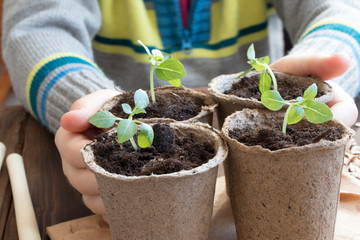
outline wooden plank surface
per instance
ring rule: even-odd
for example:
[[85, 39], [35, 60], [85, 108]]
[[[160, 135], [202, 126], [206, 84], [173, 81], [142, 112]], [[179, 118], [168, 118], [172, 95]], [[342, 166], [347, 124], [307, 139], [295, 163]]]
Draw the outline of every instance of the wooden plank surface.
[[4, 66], [0, 66], [0, 101], [0, 105], [1, 107], [10, 93], [11, 91], [11, 84], [9, 74], [7, 70]]
[[[20, 153], [22, 148], [23, 140], [23, 136], [21, 133], [21, 128], [26, 122], [28, 115], [24, 112], [22, 108], [18, 107], [12, 108], [2, 108], [0, 111], [0, 141], [4, 143], [7, 149], [6, 154], [13, 153], [13, 152]], [[10, 184], [7, 170], [5, 160], [4, 165], [1, 170], [0, 175], [0, 233], [1, 239], [12, 239], [4, 236], [5, 229], [12, 229], [16, 236], [17, 235], [16, 228], [14, 230], [13, 227], [12, 221], [9, 221], [9, 214], [12, 207], [12, 201]]]
[[[50, 133], [20, 107], [8, 107], [4, 108], [0, 108], [0, 139], [7, 147], [7, 154], [14, 152], [21, 154], [24, 159], [24, 163], [31, 196], [35, 211], [42, 239], [49, 239], [46, 235], [46, 227], [62, 222], [90, 215], [91, 213], [84, 205], [81, 199], [81, 195], [69, 185], [62, 171], [61, 160], [54, 143], [54, 135]], [[17, 235], [14, 209], [12, 203], [11, 192], [6, 167], [4, 166], [0, 174], [0, 233], [1, 239], [11, 240], [18, 239]]]

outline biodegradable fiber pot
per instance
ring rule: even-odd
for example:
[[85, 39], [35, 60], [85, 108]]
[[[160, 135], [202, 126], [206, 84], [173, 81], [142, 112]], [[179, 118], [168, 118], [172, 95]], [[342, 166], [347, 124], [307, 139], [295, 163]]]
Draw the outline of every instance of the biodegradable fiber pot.
[[[264, 105], [258, 100], [254, 98], [244, 98], [240, 97], [230, 94], [225, 94], [225, 92], [231, 89], [232, 85], [242, 80], [237, 78], [242, 72], [234, 74], [221, 75], [213, 79], [209, 84], [209, 93], [219, 105], [218, 106], [217, 111], [219, 126], [221, 127], [226, 117], [236, 111], [239, 111], [245, 108], [256, 109], [265, 109]], [[324, 93], [323, 95], [314, 99], [316, 100], [325, 103], [331, 100], [332, 96], [332, 90], [331, 86], [317, 77], [313, 76], [299, 76], [291, 75], [277, 71], [273, 70], [277, 80], [278, 84], [283, 81], [287, 82], [289, 86], [308, 88], [313, 82], [318, 86], [318, 90]], [[260, 77], [260, 72], [252, 71], [247, 74], [243, 77], [249, 77], [257, 76], [258, 80]], [[284, 100], [290, 100], [289, 98]]]
[[[169, 99], [173, 99], [174, 105], [180, 104], [179, 105], [183, 104], [183, 98], [188, 98], [197, 99], [204, 103], [197, 115], [194, 116], [188, 119], [182, 120], [177, 121], [184, 122], [190, 122], [188, 123], [200, 122], [207, 123], [212, 127], [213, 114], [216, 109], [218, 104], [214, 101], [210, 95], [191, 89], [184, 87], [162, 86], [164, 87], [155, 88], [155, 96], [161, 94], [165, 95]], [[116, 106], [121, 105], [122, 101], [122, 96], [121, 94], [112, 98], [104, 104], [100, 111], [110, 111]], [[165, 118], [161, 116], [153, 117], [152, 116], [151, 121], [156, 120], [158, 117], [163, 122], [175, 122], [175, 120], [170, 118]], [[144, 119], [140, 121], [148, 121]], [[148, 109], [151, 104], [151, 101]], [[171, 106], [167, 106], [168, 108]]]
[[81, 151], [88, 169], [95, 174], [106, 211], [113, 240], [114, 239], [209, 239], [212, 212], [218, 165], [227, 157], [227, 146], [217, 133], [205, 124], [170, 123], [170, 126], [185, 134], [193, 134], [197, 140], [207, 139], [213, 144], [215, 151], [215, 156], [206, 163], [193, 169], [168, 174], [144, 176], [125, 176], [107, 172], [94, 161], [94, 155], [89, 144]]
[[228, 144], [229, 150], [225, 171], [235, 222], [238, 239], [300, 239], [304, 240], [323, 239], [334, 239], [334, 228], [339, 198], [339, 192], [345, 147], [354, 132], [335, 119], [327, 122], [325, 126], [334, 126], [343, 130], [342, 138], [335, 141], [320, 140], [319, 142], [299, 147], [293, 147], [272, 151], [265, 149], [258, 145], [254, 146], [247, 146], [229, 137], [229, 132], [236, 128], [248, 128], [255, 129], [270, 122], [272, 117], [281, 123], [284, 114], [280, 112], [271, 112], [266, 110], [244, 109], [233, 114], [226, 118], [221, 134]]

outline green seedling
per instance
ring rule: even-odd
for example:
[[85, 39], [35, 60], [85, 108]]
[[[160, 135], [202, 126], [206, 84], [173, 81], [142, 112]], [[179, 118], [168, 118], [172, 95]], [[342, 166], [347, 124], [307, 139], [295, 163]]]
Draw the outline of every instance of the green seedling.
[[254, 69], [259, 72], [261, 73], [260, 76], [259, 89], [261, 93], [270, 90], [271, 86], [271, 83], [273, 83], [273, 88], [276, 92], [277, 90], [277, 82], [276, 78], [274, 74], [269, 66], [269, 57], [267, 56], [259, 58], [255, 58], [255, 51], [254, 46], [255, 45], [251, 44], [247, 52], [248, 63], [251, 65], [251, 68], [247, 70], [238, 76], [237, 78], [243, 77], [244, 76], [248, 73]]
[[297, 123], [305, 116], [308, 121], [316, 124], [325, 122], [331, 120], [333, 116], [332, 112], [329, 107], [325, 104], [314, 100], [317, 93], [317, 85], [314, 83], [306, 89], [303, 97], [297, 97], [295, 102], [290, 102], [283, 99], [280, 95], [278, 91], [273, 90], [269, 90], [261, 94], [261, 101], [264, 106], [271, 110], [276, 111], [280, 110], [284, 105], [289, 105], [286, 111], [283, 122], [282, 131], [286, 135], [286, 130], [287, 124], [291, 125]]
[[134, 97], [135, 107], [132, 109], [130, 105], [126, 103], [122, 104], [123, 111], [129, 115], [128, 119], [124, 119], [114, 116], [110, 111], [103, 111], [95, 113], [89, 120], [91, 124], [98, 128], [109, 128], [113, 126], [117, 120], [118, 122], [117, 129], [117, 138], [119, 143], [123, 143], [129, 140], [135, 150], [138, 150], [138, 146], [135, 142], [134, 137], [138, 130], [138, 125], [140, 125], [140, 131], [137, 138], [137, 142], [140, 148], [146, 148], [152, 145], [154, 134], [152, 127], [150, 125], [137, 120], [134, 120], [133, 117], [135, 114], [146, 113], [145, 109], [149, 104], [149, 99], [147, 93], [140, 89], [135, 92]]
[[166, 81], [170, 84], [175, 87], [181, 87], [181, 82], [180, 78], [185, 77], [185, 70], [181, 62], [177, 60], [170, 57], [170, 55], [157, 49], [154, 49], [150, 52], [149, 48], [143, 44], [139, 39], [138, 41], [144, 48], [149, 56], [149, 60], [151, 65], [150, 72], [150, 89], [152, 101], [153, 103], [156, 102], [155, 94], [154, 89], [154, 82], [153, 78], [155, 69], [156, 76], [161, 80]]
[[[305, 90], [303, 97], [298, 97], [293, 101], [285, 101], [277, 90], [277, 84], [275, 76], [269, 66], [269, 56], [259, 58], [255, 58], [254, 44], [251, 44], [247, 52], [248, 62], [252, 67], [238, 76], [238, 79], [254, 69], [261, 73], [260, 76], [259, 89], [261, 93], [261, 101], [265, 107], [273, 111], [279, 111], [284, 105], [288, 105], [283, 122], [282, 131], [285, 135], [287, 125], [295, 124], [305, 117], [309, 122], [317, 124], [331, 120], [333, 116], [332, 112], [326, 104], [313, 100], [317, 94], [317, 85], [314, 83]], [[273, 90], [271, 90], [271, 81], [273, 84]]]

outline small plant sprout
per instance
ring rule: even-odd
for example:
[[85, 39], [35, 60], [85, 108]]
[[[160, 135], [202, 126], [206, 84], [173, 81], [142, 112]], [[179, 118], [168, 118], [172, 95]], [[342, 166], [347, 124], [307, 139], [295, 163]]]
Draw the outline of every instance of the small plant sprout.
[[150, 89], [152, 101], [153, 103], [156, 102], [155, 94], [154, 89], [154, 79], [153, 81], [154, 69], [157, 77], [162, 80], [169, 82], [172, 86], [177, 87], [181, 87], [181, 82], [180, 78], [185, 77], [185, 70], [182, 64], [178, 60], [170, 58], [170, 55], [157, 49], [154, 49], [150, 51], [148, 47], [143, 44], [139, 39], [138, 41], [145, 49], [149, 56], [149, 60], [151, 65], [150, 72]]
[[236, 78], [239, 78], [244, 76], [248, 73], [254, 69], [259, 72], [261, 73], [260, 76], [259, 89], [262, 94], [264, 92], [271, 89], [271, 83], [273, 83], [273, 88], [276, 92], [277, 90], [277, 83], [276, 78], [274, 74], [269, 66], [269, 57], [267, 56], [259, 58], [255, 58], [255, 51], [254, 46], [255, 45], [251, 44], [247, 51], [247, 54], [248, 62], [251, 66], [251, 68], [245, 71]]
[[[255, 58], [254, 44], [251, 44], [247, 52], [248, 62], [252, 67], [238, 76], [237, 78], [244, 76], [253, 69], [261, 73], [260, 76], [259, 89], [261, 93], [261, 101], [265, 107], [273, 111], [279, 111], [284, 105], [288, 105], [283, 122], [282, 131], [285, 135], [287, 125], [295, 124], [305, 117], [309, 122], [317, 124], [318, 123], [322, 123], [331, 120], [333, 116], [332, 112], [326, 104], [313, 100], [317, 94], [317, 85], [314, 83], [305, 90], [303, 97], [297, 97], [295, 101], [285, 101], [277, 90], [277, 84], [275, 76], [269, 66], [269, 56], [259, 58]], [[271, 90], [271, 81], [273, 84], [273, 90]]]
[[138, 150], [138, 146], [135, 142], [134, 137], [138, 130], [138, 125], [140, 125], [140, 131], [137, 138], [137, 142], [140, 148], [146, 148], [152, 145], [154, 134], [152, 127], [148, 124], [133, 119], [133, 115], [141, 113], [146, 113], [145, 109], [149, 103], [149, 99], [147, 93], [140, 89], [135, 92], [134, 97], [135, 107], [132, 109], [130, 105], [126, 103], [122, 104], [122, 107], [125, 113], [129, 114], [129, 116], [126, 120], [115, 116], [109, 111], [103, 111], [95, 113], [89, 120], [91, 124], [98, 128], [109, 128], [113, 126], [117, 120], [118, 122], [117, 129], [117, 138], [119, 143], [123, 143], [129, 140], [135, 150]]
[[283, 99], [277, 91], [273, 90], [269, 90], [265, 92], [261, 95], [261, 100], [264, 106], [271, 110], [276, 111], [281, 109], [285, 105], [289, 105], [286, 111], [283, 122], [282, 131], [286, 135], [286, 128], [288, 123], [290, 125], [298, 122], [305, 116], [308, 121], [316, 124], [325, 122], [331, 120], [333, 117], [332, 111], [330, 109], [326, 104], [313, 100], [317, 94], [317, 85], [314, 83], [306, 89], [303, 97], [297, 97], [295, 102], [290, 102]]

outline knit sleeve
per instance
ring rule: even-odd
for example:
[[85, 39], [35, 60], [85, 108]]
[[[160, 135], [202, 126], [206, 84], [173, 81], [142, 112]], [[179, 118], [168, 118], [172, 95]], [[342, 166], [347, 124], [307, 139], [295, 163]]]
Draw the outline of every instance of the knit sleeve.
[[113, 88], [113, 84], [102, 72], [93, 61], [91, 42], [101, 23], [101, 15], [97, 0], [82, 1], [78, 0], [38, 0], [34, 1], [20, 0], [5, 0], [3, 18], [3, 43], [2, 47], [4, 61], [9, 71], [14, 91], [17, 97], [27, 110], [53, 133], [59, 128], [61, 116], [67, 111], [75, 100], [91, 92], [105, 88]]
[[292, 55], [317, 54], [316, 53], [330, 55], [336, 53], [344, 53], [351, 58], [351, 66], [343, 75], [332, 80], [337, 83], [352, 96], [355, 97], [360, 91], [360, 10], [360, 2], [348, 0], [300, 0], [296, 1], [278, 0], [272, 0], [275, 6], [279, 15], [282, 19], [287, 30], [294, 45], [293, 49], [288, 53]]

